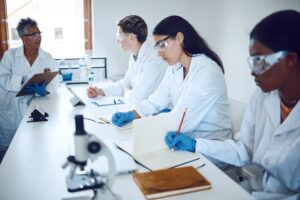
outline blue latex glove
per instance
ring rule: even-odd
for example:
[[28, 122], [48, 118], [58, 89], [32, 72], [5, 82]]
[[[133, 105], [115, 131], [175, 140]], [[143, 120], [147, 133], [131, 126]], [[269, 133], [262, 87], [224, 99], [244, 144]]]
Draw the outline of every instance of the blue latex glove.
[[158, 112], [152, 115], [157, 115], [161, 113], [167, 113], [171, 111], [171, 109], [167, 108], [165, 108], [163, 109]]
[[169, 132], [168, 132], [165, 138], [165, 141], [169, 148], [172, 149], [174, 146], [175, 148], [175, 150], [181, 150], [186, 151], [195, 152], [196, 141], [197, 140], [193, 139], [185, 134], [181, 133], [177, 136], [175, 131], [171, 131]]
[[39, 85], [36, 83], [35, 83], [31, 86], [27, 86], [25, 89], [25, 93], [28, 94], [36, 94], [40, 96], [45, 96], [46, 94], [46, 83], [44, 80], [41, 85]]
[[24, 90], [25, 94], [34, 94], [35, 90], [35, 87], [33, 86], [27, 86]]
[[121, 127], [130, 122], [134, 120], [135, 118], [134, 112], [132, 111], [128, 111], [130, 112], [117, 112], [112, 116], [112, 120], [111, 120], [113, 124], [115, 124], [117, 126]]

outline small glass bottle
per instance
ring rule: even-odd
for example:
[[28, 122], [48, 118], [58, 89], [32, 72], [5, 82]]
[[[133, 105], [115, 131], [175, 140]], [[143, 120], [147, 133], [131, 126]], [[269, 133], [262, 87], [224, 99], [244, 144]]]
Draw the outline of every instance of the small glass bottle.
[[94, 73], [92, 70], [89, 74], [88, 79], [90, 88], [91, 87], [92, 87], [94, 83], [95, 80]]

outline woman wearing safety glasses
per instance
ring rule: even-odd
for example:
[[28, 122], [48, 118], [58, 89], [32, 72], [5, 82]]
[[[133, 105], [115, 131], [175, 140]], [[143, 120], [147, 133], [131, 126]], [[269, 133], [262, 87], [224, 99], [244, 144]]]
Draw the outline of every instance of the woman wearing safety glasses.
[[[0, 116], [0, 162], [13, 137], [18, 126], [23, 117], [24, 114], [30, 101], [33, 97], [33, 95], [29, 95], [18, 97], [16, 97], [17, 92], [20, 90], [21, 86], [35, 74], [50, 71], [57, 71], [58, 69], [52, 56], [40, 48], [41, 40], [41, 33], [36, 22], [29, 18], [25, 19], [21, 19], [17, 27], [18, 34], [22, 41], [23, 45], [17, 48], [13, 48], [6, 51], [0, 63], [0, 101], [1, 105]], [[45, 84], [39, 85], [36, 84], [34, 87], [27, 88], [33, 90], [29, 93], [35, 93], [41, 96], [46, 95], [46, 88]], [[55, 78], [47, 87], [47, 91], [54, 92], [59, 82], [58, 78]]]
[[129, 67], [124, 77], [124, 78], [109, 86], [104, 88], [89, 87], [87, 93], [90, 98], [94, 98], [98, 96], [124, 96], [132, 103], [137, 103], [147, 98], [155, 91], [162, 80], [167, 66], [159, 59], [157, 57], [153, 47], [146, 42], [148, 32], [146, 23], [141, 17], [134, 15], [130, 15], [120, 20], [117, 24], [117, 40], [121, 47], [126, 52], [131, 52], [132, 54], [129, 59]]
[[[236, 166], [254, 165], [261, 169], [262, 173], [242, 184], [258, 199], [280, 199], [292, 197], [288, 199], [300, 199], [300, 194], [300, 108], [300, 15], [299, 11], [287, 10], [273, 13], [258, 23], [253, 29], [250, 34], [250, 44], [249, 48], [250, 54], [248, 61], [257, 86], [259, 87], [253, 96], [246, 111], [240, 130], [240, 141], [236, 142], [229, 140], [225, 142], [201, 139], [195, 140], [184, 135], [169, 140], [167, 135], [166, 143], [170, 146], [175, 145], [177, 149], [200, 152], [205, 155]], [[189, 147], [196, 146], [195, 150]]]
[[153, 36], [155, 43], [155, 48], [159, 56], [170, 65], [162, 82], [157, 90], [146, 100], [137, 105], [135, 110], [125, 113], [115, 113], [112, 118], [112, 122], [118, 126], [122, 126], [136, 118], [152, 115], [160, 112], [166, 108], [170, 108], [180, 119], [186, 107], [187, 110], [182, 127], [182, 132], [193, 132], [193, 137], [199, 137], [222, 140], [232, 136], [231, 123], [228, 111], [228, 102], [226, 85], [223, 73], [224, 73], [222, 62], [215, 52], [210, 49], [206, 43], [189, 22], [179, 16], [169, 16], [158, 23], [153, 32]]

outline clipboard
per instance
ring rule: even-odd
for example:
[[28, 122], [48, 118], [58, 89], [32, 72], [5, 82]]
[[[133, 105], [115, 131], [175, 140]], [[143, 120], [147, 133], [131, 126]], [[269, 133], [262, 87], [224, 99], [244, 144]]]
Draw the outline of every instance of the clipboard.
[[35, 83], [39, 84], [39, 85], [44, 81], [45, 81], [47, 86], [52, 80], [59, 72], [57, 71], [54, 72], [48, 72], [35, 74], [27, 83], [23, 85], [22, 89], [17, 93], [16, 97], [21, 96], [28, 95], [26, 94], [25, 93], [25, 89], [27, 86], [31, 86]]

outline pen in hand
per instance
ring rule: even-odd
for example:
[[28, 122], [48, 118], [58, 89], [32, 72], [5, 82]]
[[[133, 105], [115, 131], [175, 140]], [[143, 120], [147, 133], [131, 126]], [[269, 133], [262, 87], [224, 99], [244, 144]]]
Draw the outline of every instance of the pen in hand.
[[[186, 113], [187, 109], [186, 107], [183, 113], [182, 120], [181, 118], [180, 124], [176, 133], [176, 138], [180, 133], [180, 131], [184, 120]], [[175, 146], [174, 144], [171, 150], [174, 151], [175, 147]]]

